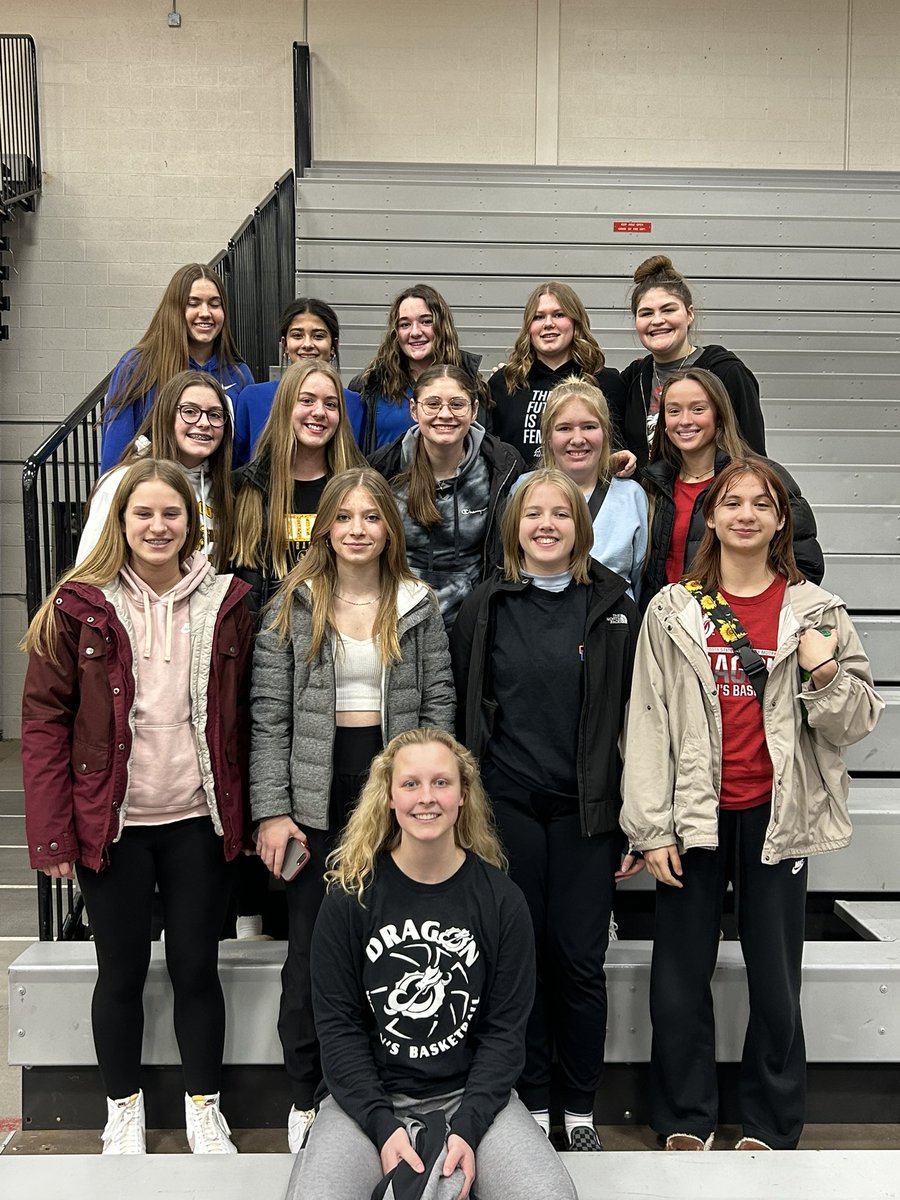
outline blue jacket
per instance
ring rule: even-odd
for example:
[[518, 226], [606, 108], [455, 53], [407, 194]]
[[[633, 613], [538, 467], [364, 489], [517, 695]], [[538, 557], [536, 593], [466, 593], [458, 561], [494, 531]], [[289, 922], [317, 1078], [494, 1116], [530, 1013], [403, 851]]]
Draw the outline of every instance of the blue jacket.
[[[120, 360], [113, 372], [107, 394], [107, 406], [104, 410], [100, 470], [101, 474], [109, 470], [117, 464], [125, 448], [135, 435], [154, 402], [156, 389], [152, 388], [126, 408], [113, 412], [109, 406], [108, 401], [125, 387], [136, 364], [138, 351], [131, 349]], [[235, 366], [223, 365], [221, 369], [214, 354], [206, 363], [201, 364], [189, 357], [189, 368], [211, 374], [220, 381], [234, 408], [234, 402], [242, 389], [254, 381], [249, 369], [243, 361]]]
[[[257, 441], [268, 418], [279, 381], [268, 381], [248, 386], [242, 390], [234, 406], [235, 416], [233, 467], [237, 469], [250, 461], [254, 454]], [[361, 444], [364, 421], [364, 413], [359, 394], [344, 388], [345, 404], [352, 431], [357, 444]]]

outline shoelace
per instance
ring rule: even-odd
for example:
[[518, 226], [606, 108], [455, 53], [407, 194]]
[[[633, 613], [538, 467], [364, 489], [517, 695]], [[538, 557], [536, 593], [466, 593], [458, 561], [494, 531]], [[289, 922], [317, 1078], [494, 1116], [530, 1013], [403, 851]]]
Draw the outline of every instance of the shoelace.
[[123, 1153], [139, 1153], [143, 1145], [143, 1132], [141, 1123], [138, 1118], [138, 1102], [130, 1101], [117, 1108], [109, 1133], [104, 1137], [104, 1144], [115, 1145], [120, 1148]]
[[196, 1109], [196, 1118], [195, 1133], [202, 1147], [202, 1152], [209, 1153], [228, 1153], [225, 1142], [230, 1139], [230, 1128], [224, 1116], [214, 1104], [195, 1105]]

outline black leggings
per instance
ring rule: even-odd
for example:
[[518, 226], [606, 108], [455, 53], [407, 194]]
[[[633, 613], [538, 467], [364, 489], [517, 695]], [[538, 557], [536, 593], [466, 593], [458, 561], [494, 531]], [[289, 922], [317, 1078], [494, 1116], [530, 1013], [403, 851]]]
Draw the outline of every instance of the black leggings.
[[98, 1062], [108, 1097], [121, 1098], [139, 1090], [144, 1017], [143, 992], [150, 958], [152, 906], [157, 885], [163, 909], [166, 962], [174, 993], [174, 1027], [183, 1065], [185, 1090], [193, 1095], [219, 1092], [225, 1032], [225, 1006], [218, 975], [218, 943], [229, 901], [229, 873], [220, 837], [215, 834], [210, 817], [199, 817], [157, 826], [129, 826], [110, 850], [110, 865], [100, 873], [79, 865], [76, 874], [86, 905], [97, 952], [98, 976], [92, 1003], [92, 1026]]

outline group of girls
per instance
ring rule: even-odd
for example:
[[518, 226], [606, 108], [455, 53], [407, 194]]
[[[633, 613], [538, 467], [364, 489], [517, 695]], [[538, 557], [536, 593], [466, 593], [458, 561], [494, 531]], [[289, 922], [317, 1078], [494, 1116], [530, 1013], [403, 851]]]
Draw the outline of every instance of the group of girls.
[[[557, 1059], [568, 1148], [599, 1150], [591, 1106], [601, 1078], [606, 1018], [604, 963], [615, 884], [647, 866], [659, 883], [652, 981], [654, 1126], [672, 1150], [708, 1146], [717, 1116], [710, 984], [723, 890], [734, 881], [751, 990], [742, 1147], [795, 1147], [803, 1112], [799, 976], [807, 855], [846, 845], [850, 833], [840, 749], [872, 729], [880, 710], [864, 655], [841, 602], [816, 586], [824, 570], [811, 512], [784, 469], [759, 456], [758, 393], [751, 373], [729, 352], [693, 343], [691, 294], [665, 258], [638, 268], [634, 304], [639, 335], [651, 354], [617, 381], [604, 364], [579, 299], [561, 283], [544, 283], [529, 300], [505, 395], [492, 379], [492, 428], [528, 408], [519, 439], [538, 420], [540, 456], [529, 475], [519, 452], [481, 423], [486, 398], [442, 300], [422, 284], [397, 299], [383, 347], [362, 380], [358, 408], [329, 361], [338, 355], [338, 321], [321, 301], [286, 315], [281, 334], [288, 364], [279, 383], [229, 396], [214, 373], [196, 371], [191, 306], [182, 313], [194, 368], [154, 378], [160, 392], [113, 474], [102, 480], [81, 559], [53, 591], [29, 630], [23, 732], [28, 839], [34, 866], [60, 878], [78, 875], [99, 954], [93, 1029], [109, 1107], [104, 1152], [144, 1150], [140, 1047], [153, 892], [159, 887], [185, 1076], [187, 1136], [194, 1152], [234, 1152], [219, 1100], [224, 1012], [214, 959], [228, 901], [225, 862], [253, 852], [276, 878], [299, 847], [310, 864], [284, 883], [289, 928], [279, 1025], [293, 1100], [288, 1129], [300, 1193], [356, 1197], [387, 1173], [440, 1176], [448, 1196], [467, 1195], [477, 1168], [481, 1195], [574, 1194], [548, 1147], [551, 1065]], [[770, 669], [764, 725], [753, 661], [735, 634], [735, 613]], [[227, 485], [238, 424], [252, 455]], [[385, 433], [367, 468], [357, 442]], [[623, 788], [619, 747], [630, 695]], [[522, 939], [522, 894], [534, 935]], [[624, 477], [638, 462], [646, 489]]]

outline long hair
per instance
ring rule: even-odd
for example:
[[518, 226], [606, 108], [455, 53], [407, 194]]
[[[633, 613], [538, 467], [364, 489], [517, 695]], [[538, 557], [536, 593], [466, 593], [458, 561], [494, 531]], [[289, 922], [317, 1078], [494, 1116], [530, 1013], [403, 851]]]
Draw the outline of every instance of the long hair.
[[373, 878], [377, 857], [396, 848], [401, 841], [401, 832], [390, 804], [392, 781], [396, 757], [399, 751], [410, 746], [436, 744], [449, 749], [456, 759], [464, 801], [454, 828], [455, 844], [504, 871], [508, 865], [499, 842], [489, 801], [482, 785], [474, 756], [448, 733], [436, 727], [410, 729], [394, 737], [385, 749], [373, 759], [366, 782], [337, 847], [327, 858], [326, 880], [329, 887], [339, 887], [362, 902], [366, 885]]
[[214, 517], [215, 549], [213, 564], [217, 571], [225, 571], [228, 565], [234, 520], [234, 497], [231, 474], [231, 467], [234, 429], [230, 403], [220, 382], [209, 373], [186, 370], [177, 374], [160, 389], [155, 401], [134, 437], [126, 446], [115, 467], [137, 461], [145, 456], [140, 449], [144, 439], [149, 440], [152, 457], [179, 462], [179, 451], [174, 432], [178, 405], [184, 392], [190, 387], [200, 385], [208, 387], [216, 394], [226, 418], [221, 442], [212, 455], [206, 460], [210, 484], [210, 495]]
[[595, 383], [585, 378], [573, 375], [552, 389], [547, 399], [541, 419], [541, 434], [542, 440], [540, 466], [545, 467], [557, 466], [550, 444], [551, 436], [562, 411], [572, 402], [581, 402], [598, 422], [602, 435], [602, 443], [598, 465], [598, 481], [609, 482], [611, 477], [609, 467], [612, 439], [612, 429], [608, 406], [605, 396]]
[[681, 452], [667, 436], [665, 428], [665, 400], [669, 391], [676, 383], [686, 380], [694, 382], [702, 388], [713, 408], [716, 420], [715, 446], [733, 459], [751, 455], [753, 451], [741, 436], [729, 395], [723, 383], [711, 372], [703, 368], [691, 367], [668, 376], [661, 390], [659, 415], [649, 453], [649, 463], [663, 459], [677, 472], [681, 470], [683, 460]]
[[[408, 483], [407, 513], [412, 521], [423, 528], [429, 528], [441, 523], [442, 517], [435, 500], [436, 482], [432, 465], [420, 431], [410, 467], [391, 481], [395, 487]], [[439, 364], [428, 368], [420, 375], [413, 388], [413, 400], [417, 402], [426, 389], [439, 379], [449, 378], [468, 397], [474, 418], [475, 408], [478, 401], [478, 390], [471, 376], [462, 368], [447, 364]]]
[[212, 347], [220, 368], [224, 365], [233, 367], [242, 362], [234, 343], [229, 324], [226, 294], [221, 280], [209, 266], [191, 262], [176, 271], [169, 283], [145, 333], [137, 344], [131, 370], [121, 390], [107, 397], [107, 411], [114, 414], [129, 407], [153, 388], [159, 389], [177, 374], [189, 367], [189, 343], [185, 313], [192, 286], [201, 279], [214, 283], [219, 293], [224, 318], [222, 328]]
[[398, 405], [406, 403], [406, 390], [412, 383], [409, 360], [400, 347], [398, 328], [400, 307], [404, 300], [415, 298], [422, 300], [428, 308], [433, 319], [433, 355], [435, 363], [443, 363], [462, 367], [463, 363], [457, 332], [450, 307], [439, 293], [430, 285], [417, 283], [401, 292], [394, 300], [388, 315], [386, 331], [375, 355], [362, 374], [363, 387], [376, 386], [388, 402]]
[[143, 483], [158, 480], [170, 487], [178, 494], [185, 506], [187, 521], [185, 541], [178, 554], [179, 566], [197, 549], [200, 533], [200, 519], [195, 495], [183, 468], [176, 462], [151, 458], [145, 458], [128, 467], [118, 485], [96, 544], [83, 560], [64, 573], [43, 603], [30, 624], [21, 647], [27, 653], [37, 652], [56, 664], [56, 600], [61, 587], [69, 582], [103, 587], [111, 583], [130, 559], [130, 552], [124, 530], [124, 513], [132, 493]]
[[532, 291], [525, 304], [522, 326], [504, 370], [504, 379], [508, 392], [512, 393], [525, 386], [528, 374], [536, 358], [531, 339], [531, 324], [536, 315], [541, 295], [551, 294], [556, 297], [561, 309], [573, 322], [573, 341], [571, 347], [571, 357], [583, 374], [594, 375], [604, 367], [605, 355], [590, 330], [590, 320], [583, 303], [577, 293], [566, 283], [551, 280], [540, 284]]
[[388, 483], [379, 473], [368, 467], [346, 470], [332, 477], [324, 488], [308, 551], [286, 576], [271, 603], [273, 616], [269, 626], [286, 642], [290, 637], [292, 608], [297, 590], [302, 586], [308, 587], [311, 602], [312, 632], [306, 661], [311, 663], [320, 652], [327, 629], [340, 639], [334, 613], [334, 595], [337, 585], [337, 561], [330, 536], [341, 506], [350, 492], [357, 488], [365, 489], [386, 526], [387, 540], [379, 562], [381, 595], [373, 629], [383, 663], [387, 665], [400, 660], [398, 629], [397, 596], [401, 582], [419, 583], [407, 565], [405, 536], [402, 518]]
[[697, 551], [681, 580], [697, 579], [702, 583], [705, 591], [714, 592], [720, 588], [721, 564], [721, 546], [716, 531], [709, 523], [714, 520], [715, 510], [741, 476], [749, 473], [755, 475], [776, 504], [779, 517], [784, 518], [782, 528], [777, 530], [768, 547], [768, 564], [772, 571], [787, 578], [789, 585], [805, 581], [796, 564], [793, 546], [793, 521], [788, 492], [780, 476], [766, 460], [751, 454], [734, 459], [717, 475], [704, 498], [701, 512], [707, 527]]
[[263, 520], [263, 495], [259, 487], [248, 478], [242, 482], [235, 505], [234, 542], [231, 558], [236, 566], [264, 571], [269, 565], [277, 578], [283, 579], [292, 567], [286, 515], [292, 511], [294, 487], [293, 464], [296, 442], [292, 419], [294, 407], [305, 382], [310, 374], [323, 374], [334, 384], [339, 408], [339, 419], [333, 436], [325, 446], [326, 477], [330, 477], [351, 468], [364, 465], [364, 460], [356, 444], [348, 418], [340, 375], [328, 364], [317, 359], [293, 364], [285, 370], [277, 387], [269, 416], [257, 442], [253, 461], [269, 459], [268, 522]]
[[674, 267], [670, 257], [663, 255], [655, 255], [643, 261], [635, 270], [633, 275], [634, 285], [630, 297], [631, 314], [636, 317], [640, 301], [648, 291], [658, 288], [681, 300], [686, 309], [693, 306], [693, 298], [685, 277]]
[[332, 352], [331, 361], [336, 371], [340, 371], [339, 345], [340, 335], [339, 320], [333, 308], [322, 300], [312, 297], [301, 297], [290, 302], [283, 311], [280, 317], [278, 331], [279, 342], [284, 348], [286, 341], [286, 337], [294, 318], [304, 315], [310, 315], [319, 319], [327, 329], [332, 341]]
[[519, 540], [519, 527], [528, 498], [535, 487], [544, 484], [554, 485], [562, 492], [571, 508], [575, 529], [575, 538], [570, 564], [573, 577], [578, 583], [589, 584], [590, 553], [593, 545], [593, 529], [587, 504], [581, 491], [567, 475], [555, 467], [540, 467], [528, 476], [511, 497], [502, 518], [501, 531], [504, 565], [504, 578], [511, 582], [522, 582], [524, 554]]

